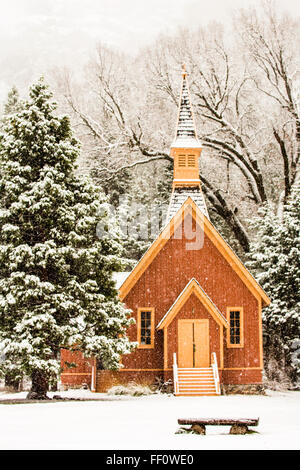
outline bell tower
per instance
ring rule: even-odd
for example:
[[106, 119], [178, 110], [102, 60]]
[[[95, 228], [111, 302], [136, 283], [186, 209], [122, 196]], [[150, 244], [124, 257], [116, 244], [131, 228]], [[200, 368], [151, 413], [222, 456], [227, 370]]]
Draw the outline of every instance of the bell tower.
[[191, 197], [198, 206], [204, 215], [209, 218], [203, 192], [202, 194], [199, 172], [199, 159], [202, 150], [202, 146], [197, 136], [196, 131], [187, 79], [187, 73], [184, 64], [182, 70], [182, 82], [177, 122], [175, 138], [171, 145], [170, 154], [174, 161], [174, 168], [172, 192], [166, 221], [168, 222], [179, 209], [188, 197]]
[[171, 146], [170, 155], [174, 160], [174, 168], [173, 189], [180, 187], [200, 187], [199, 170], [199, 158], [202, 150], [201, 143], [197, 137], [191, 103], [187, 79], [187, 73], [184, 65], [183, 64], [182, 73], [182, 82], [175, 138]]

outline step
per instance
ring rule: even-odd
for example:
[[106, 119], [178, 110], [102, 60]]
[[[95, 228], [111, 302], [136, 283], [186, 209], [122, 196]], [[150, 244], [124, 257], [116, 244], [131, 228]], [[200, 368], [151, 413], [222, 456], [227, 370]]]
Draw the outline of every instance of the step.
[[211, 393], [215, 394], [216, 392], [216, 391], [212, 389], [208, 390], [180, 390], [179, 388], [178, 393], [184, 393], [186, 394], [190, 393], [194, 395], [196, 393], [202, 393], [203, 395], [207, 393]]
[[190, 375], [213, 375], [213, 372], [211, 371], [182, 371], [178, 371], [178, 375], [183, 375], [181, 376]]
[[190, 379], [178, 380], [179, 383], [209, 383], [213, 384], [215, 383], [214, 380], [210, 379], [206, 379], [200, 380], [202, 379], [193, 378], [195, 379]]
[[211, 387], [215, 387], [215, 383], [213, 382], [179, 382], [179, 386], [186, 386], [197, 387], [206, 386]]
[[185, 375], [194, 374], [201, 375], [206, 374], [210, 374], [214, 373], [210, 370], [211, 371], [178, 371], [178, 374]]
[[196, 377], [183, 377], [185, 378], [179, 377], [178, 380], [181, 381], [211, 381], [215, 382], [214, 381], [213, 377], [198, 377], [194, 376]]
[[212, 392], [203, 392], [203, 393], [196, 391], [198, 392], [187, 392], [181, 393], [179, 392], [174, 395], [176, 396], [217, 396], [217, 394]]
[[185, 390], [187, 391], [178, 391], [176, 395], [183, 395], [187, 396], [191, 395], [192, 396], [197, 395], [201, 395], [205, 396], [210, 395], [217, 395], [215, 391], [211, 390], [207, 391], [204, 390], [204, 391], [199, 390], [195, 391]]
[[186, 375], [187, 374], [211, 374], [214, 372], [211, 370], [178, 370], [178, 374]]
[[214, 380], [214, 377], [212, 376], [204, 376], [195, 375], [191, 376], [178, 376], [179, 379], [184, 380]]
[[212, 389], [185, 389], [179, 388], [179, 391], [178, 389], [177, 394], [186, 394], [184, 395], [192, 394], [190, 395], [199, 394], [204, 394], [202, 395], [210, 394], [217, 395], [215, 389], [211, 388]]
[[178, 380], [181, 382], [213, 382], [214, 384], [214, 379], [210, 377], [203, 378], [195, 377], [190, 377], [186, 378], [182, 378]]
[[187, 374], [211, 374], [214, 372], [211, 370], [178, 370], [178, 374], [186, 375]]
[[202, 380], [200, 381], [205, 380], [214, 380], [213, 376], [203, 376], [205, 377], [199, 376], [186, 376], [184, 377], [178, 377], [179, 380]]
[[202, 387], [215, 388], [215, 384], [213, 383], [180, 383], [179, 381], [179, 387], [190, 387], [194, 388], [197, 387]]
[[205, 376], [213, 376], [213, 373], [208, 372], [200, 373], [192, 373], [188, 372], [190, 373], [178, 373], [178, 376], [202, 376], [200, 377]]
[[211, 374], [207, 374], [203, 375], [199, 374], [190, 374], [182, 375], [178, 374], [178, 377], [181, 378], [185, 379], [186, 378], [213, 378], [213, 375]]
[[213, 386], [209, 386], [205, 385], [201, 386], [181, 385], [179, 383], [179, 390], [185, 389], [189, 389], [194, 390], [199, 389], [203, 390], [203, 389], [215, 390], [215, 387]]

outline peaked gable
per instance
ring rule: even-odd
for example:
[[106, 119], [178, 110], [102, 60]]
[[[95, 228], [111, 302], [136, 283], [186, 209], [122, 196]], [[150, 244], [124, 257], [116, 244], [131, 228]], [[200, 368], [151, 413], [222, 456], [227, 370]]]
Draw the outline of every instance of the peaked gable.
[[270, 304], [270, 300], [268, 296], [225, 241], [215, 228], [190, 197], [188, 198], [178, 211], [167, 224], [158, 237], [149, 248], [131, 272], [120, 288], [119, 293], [121, 300], [124, 300], [127, 295], [161, 250], [172, 236], [176, 230], [182, 223], [185, 216], [190, 214], [195, 221], [203, 226], [204, 232], [215, 246], [222, 256], [236, 273], [238, 276], [251, 292], [260, 302], [261, 299], [264, 307]]
[[158, 330], [162, 329], [168, 326], [172, 321], [180, 310], [190, 297], [194, 293], [197, 297], [212, 316], [216, 322], [228, 328], [228, 322], [203, 289], [195, 278], [192, 278], [183, 290], [179, 295], [171, 307], [162, 319], [157, 326]]

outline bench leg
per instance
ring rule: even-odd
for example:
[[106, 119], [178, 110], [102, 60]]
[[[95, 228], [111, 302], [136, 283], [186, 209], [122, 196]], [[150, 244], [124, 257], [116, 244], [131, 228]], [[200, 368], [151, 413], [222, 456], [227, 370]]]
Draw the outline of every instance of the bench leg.
[[195, 424], [191, 426], [191, 430], [195, 433], [199, 434], [204, 435], [206, 434], [206, 430], [205, 425], [201, 424]]
[[232, 425], [230, 430], [230, 434], [246, 434], [248, 431], [248, 426], [243, 424], [236, 424]]

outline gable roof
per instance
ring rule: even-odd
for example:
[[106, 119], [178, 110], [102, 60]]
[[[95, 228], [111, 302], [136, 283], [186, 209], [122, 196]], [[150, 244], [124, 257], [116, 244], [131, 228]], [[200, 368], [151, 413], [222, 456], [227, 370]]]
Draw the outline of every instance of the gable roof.
[[183, 221], [183, 217], [190, 213], [195, 220], [203, 224], [204, 232], [243, 282], [259, 302], [261, 300], [264, 307], [270, 304], [270, 299], [261, 287], [247, 269], [207, 218], [197, 206], [190, 196], [175, 215], [169, 221], [158, 237], [149, 248], [120, 287], [119, 296], [123, 300], [158, 254], [172, 236], [177, 228]]
[[207, 310], [213, 317], [216, 321], [218, 323], [228, 328], [228, 322], [203, 289], [195, 278], [192, 278], [177, 298], [173, 304], [157, 326], [158, 330], [162, 329], [168, 326], [186, 302], [192, 294], [195, 294]]

